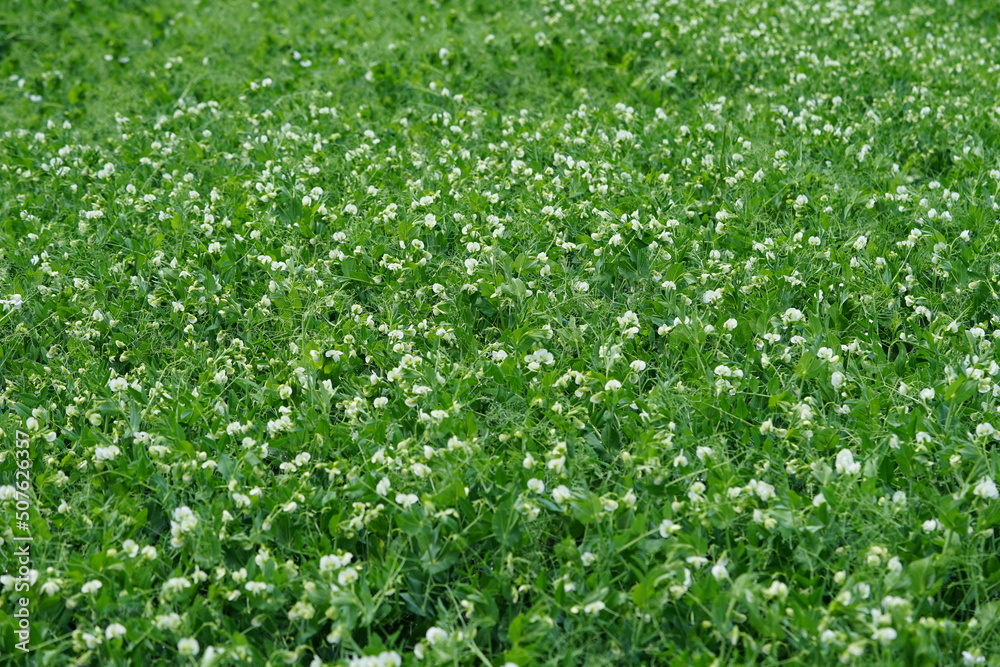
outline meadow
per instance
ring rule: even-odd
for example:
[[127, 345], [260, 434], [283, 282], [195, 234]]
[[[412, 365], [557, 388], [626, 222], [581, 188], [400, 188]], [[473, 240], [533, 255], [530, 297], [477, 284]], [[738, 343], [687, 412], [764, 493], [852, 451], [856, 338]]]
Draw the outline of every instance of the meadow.
[[411, 2], [6, 0], [0, 10], [0, 663], [16, 665], [338, 665], [392, 667], [403, 665], [1000, 665], [1000, 294], [1000, 7], [992, 0], [415, 0]]

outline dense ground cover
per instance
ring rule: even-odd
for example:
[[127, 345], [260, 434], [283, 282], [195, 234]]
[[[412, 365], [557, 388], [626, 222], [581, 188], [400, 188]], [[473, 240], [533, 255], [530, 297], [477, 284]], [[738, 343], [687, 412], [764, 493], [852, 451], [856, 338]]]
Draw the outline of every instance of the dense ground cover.
[[[0, 595], [0, 652], [23, 664], [763, 664], [985, 664], [1000, 651], [1000, 466], [998, 257], [1000, 12], [994, 2], [608, 1], [336, 3], [10, 1], [0, 11], [0, 522], [5, 568]], [[17, 650], [19, 599], [28, 599], [31, 654]], [[28, 593], [19, 585], [16, 551], [32, 535]], [[17, 488], [18, 466], [29, 470], [30, 491]], [[18, 524], [18, 502], [30, 504], [28, 526]]]

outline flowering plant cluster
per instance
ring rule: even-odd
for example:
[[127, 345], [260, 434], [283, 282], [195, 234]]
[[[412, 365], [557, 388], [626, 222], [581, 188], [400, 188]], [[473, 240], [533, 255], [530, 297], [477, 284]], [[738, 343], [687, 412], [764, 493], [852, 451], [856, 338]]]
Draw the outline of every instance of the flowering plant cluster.
[[[0, 439], [0, 548], [15, 545], [14, 434], [26, 434], [32, 459], [30, 605], [33, 664], [353, 665], [722, 664], [986, 664], [1000, 654], [1000, 264], [996, 259], [1000, 190], [997, 11], [992, 2], [541, 0], [494, 11], [483, 3], [209, 3], [157, 0], [123, 11], [83, 1], [21, 11], [0, 48]], [[0, 576], [0, 654], [15, 654], [17, 578]]]

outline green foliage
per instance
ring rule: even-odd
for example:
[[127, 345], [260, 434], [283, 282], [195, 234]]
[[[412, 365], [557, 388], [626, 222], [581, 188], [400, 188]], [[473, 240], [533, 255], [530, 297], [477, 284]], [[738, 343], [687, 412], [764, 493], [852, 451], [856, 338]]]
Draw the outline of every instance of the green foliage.
[[[671, 665], [1000, 664], [999, 435], [997, 213], [1000, 207], [997, 11], [992, 2], [888, 3], [558, 1], [368, 3], [9, 1], [0, 11], [0, 535], [7, 575], [0, 581], [0, 654], [32, 664]], [[29, 592], [18, 591], [16, 538], [32, 535]], [[28, 594], [32, 655], [18, 653], [15, 610]], [[30, 461], [30, 491], [16, 489], [20, 461]]]

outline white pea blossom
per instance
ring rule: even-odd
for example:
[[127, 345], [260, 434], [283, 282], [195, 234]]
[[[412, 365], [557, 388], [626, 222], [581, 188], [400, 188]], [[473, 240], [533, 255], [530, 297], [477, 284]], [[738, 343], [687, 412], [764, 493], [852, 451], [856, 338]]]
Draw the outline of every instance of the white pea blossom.
[[428, 643], [432, 645], [438, 644], [448, 640], [449, 636], [448, 632], [441, 628], [436, 626], [433, 626], [426, 631], [425, 636]]
[[834, 389], [838, 389], [844, 385], [846, 378], [845, 374], [840, 371], [834, 371], [831, 375], [831, 384]]
[[125, 626], [119, 623], [112, 623], [105, 628], [105, 636], [109, 641], [123, 637], [127, 634], [127, 630]]
[[973, 494], [981, 498], [988, 500], [995, 500], [1000, 498], [1000, 493], [992, 477], [986, 476], [978, 481], [973, 490]]
[[988, 438], [995, 437], [998, 433], [991, 423], [985, 422], [977, 425], [975, 431], [976, 438]]
[[81, 588], [81, 592], [88, 595], [95, 593], [100, 590], [103, 586], [103, 582], [99, 580], [90, 580], [83, 584]]
[[837, 473], [845, 475], [856, 475], [860, 473], [861, 469], [860, 463], [855, 462], [853, 454], [849, 449], [842, 449], [837, 453], [835, 464], [835, 469]]
[[200, 647], [198, 642], [195, 638], [189, 637], [178, 639], [177, 650], [181, 655], [191, 657], [195, 656], [200, 652]]
[[553, 500], [558, 504], [563, 504], [569, 500], [571, 496], [570, 490], [564, 485], [558, 485], [552, 492]]
[[890, 643], [897, 638], [897, 631], [890, 627], [883, 627], [874, 631], [872, 635], [872, 640], [885, 645]]
[[668, 519], [664, 519], [659, 526], [659, 533], [661, 537], [666, 538], [670, 537], [673, 534], [681, 530], [682, 526], [679, 525]]

